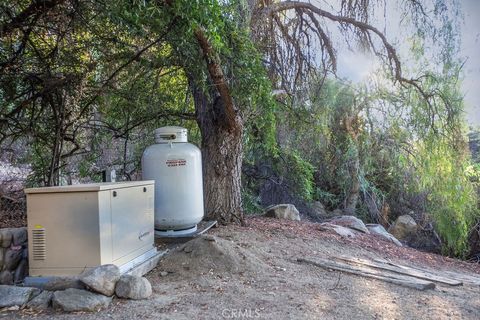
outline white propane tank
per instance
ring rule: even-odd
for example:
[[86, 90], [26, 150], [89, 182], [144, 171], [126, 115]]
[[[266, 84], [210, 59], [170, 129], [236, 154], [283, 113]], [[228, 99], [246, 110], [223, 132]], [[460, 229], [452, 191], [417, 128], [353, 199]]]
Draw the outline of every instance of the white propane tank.
[[145, 149], [142, 158], [142, 180], [155, 180], [155, 235], [163, 236], [187, 234], [196, 231], [197, 225], [202, 219], [204, 215], [201, 151], [194, 145], [187, 142], [187, 129], [175, 126], [167, 126], [155, 130], [155, 144]]

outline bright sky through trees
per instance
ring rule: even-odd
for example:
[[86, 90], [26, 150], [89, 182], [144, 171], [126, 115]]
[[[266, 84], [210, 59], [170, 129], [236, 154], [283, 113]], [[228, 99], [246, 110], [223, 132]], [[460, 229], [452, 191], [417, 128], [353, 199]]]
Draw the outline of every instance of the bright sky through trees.
[[[480, 22], [478, 18], [480, 15], [480, 1], [476, 0], [466, 0], [461, 3], [461, 9], [464, 17], [464, 21], [461, 27], [461, 45], [460, 54], [462, 59], [465, 63], [463, 69], [464, 73], [464, 77], [462, 85], [462, 90], [465, 95], [465, 108], [467, 121], [470, 125], [479, 126], [480, 122], [480, 41]], [[360, 82], [364, 80], [381, 65], [377, 58], [370, 55], [345, 49], [339, 50], [338, 65], [338, 72], [339, 76], [344, 77], [354, 82]], [[402, 45], [402, 39], [405, 35], [399, 35], [398, 28], [398, 22], [395, 18], [385, 25], [389, 38], [395, 38], [397, 44], [398, 50], [401, 54], [407, 53], [407, 45]], [[391, 12], [386, 14], [395, 17], [395, 13]]]

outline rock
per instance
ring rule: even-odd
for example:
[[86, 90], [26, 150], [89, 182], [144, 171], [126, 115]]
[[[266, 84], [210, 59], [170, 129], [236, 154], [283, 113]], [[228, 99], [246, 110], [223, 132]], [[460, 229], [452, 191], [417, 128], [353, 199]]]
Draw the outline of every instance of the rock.
[[366, 226], [372, 235], [373, 234], [377, 235], [388, 241], [392, 242], [398, 246], [402, 246], [401, 242], [388, 232], [387, 232], [383, 226], [379, 224], [367, 224]]
[[337, 226], [334, 230], [336, 233], [345, 238], [354, 238], [355, 236], [355, 234], [351, 229], [340, 226]]
[[191, 253], [193, 250], [193, 246], [189, 243], [188, 243], [184, 245], [183, 251], [186, 253]]
[[336, 225], [329, 223], [323, 223], [319, 225], [319, 230], [332, 230], [342, 237], [345, 238], [354, 238], [355, 236], [355, 232], [351, 229], [342, 226]]
[[10, 270], [11, 271], [15, 270], [19, 263], [22, 257], [22, 251], [20, 247], [20, 250], [8, 249], [6, 250], [4, 260], [4, 266], [6, 270]]
[[216, 237], [211, 235], [202, 235], [202, 238], [207, 241], [217, 242], [216, 241]]
[[0, 284], [7, 285], [12, 285], [13, 283], [14, 277], [11, 271], [6, 270], [1, 272], [0, 273]]
[[160, 274], [160, 276], [164, 277], [168, 275], [168, 272], [164, 271], [161, 271]]
[[57, 291], [53, 293], [52, 303], [52, 307], [61, 309], [66, 312], [85, 311], [96, 311], [100, 309], [109, 305], [112, 299], [111, 297], [107, 297], [103, 295], [90, 292], [85, 290], [71, 288], [61, 291]]
[[132, 299], [145, 299], [149, 297], [152, 293], [152, 288], [150, 282], [146, 278], [142, 277], [127, 275], [123, 275], [117, 283], [115, 290], [115, 292], [118, 297]]
[[6, 248], [10, 247], [11, 243], [12, 243], [13, 235], [10, 229], [0, 229], [1, 239], [1, 247]]
[[5, 285], [0, 285], [0, 308], [6, 307], [17, 306], [23, 307], [31, 298], [39, 294], [40, 290], [36, 288], [28, 287], [21, 287]]
[[0, 271], [2, 271], [4, 263], [4, 257], [6, 249], [1, 247], [0, 248]]
[[105, 264], [88, 270], [81, 275], [80, 276], [80, 280], [89, 288], [97, 292], [107, 296], [112, 296], [115, 291], [115, 286], [117, 282], [120, 278], [120, 271], [118, 267], [112, 264]]
[[419, 250], [428, 252], [441, 254], [442, 244], [441, 246], [441, 241], [436, 233], [432, 230], [417, 230], [416, 232], [411, 234], [404, 240], [408, 245], [408, 246]]
[[14, 306], [10, 307], [7, 307], [0, 309], [1, 312], [13, 311], [17, 311], [20, 310], [20, 306]]
[[349, 216], [343, 215], [344, 216], [336, 217], [329, 221], [332, 225], [333, 224], [345, 227], [363, 232], [368, 234], [370, 233], [369, 231], [363, 222], [363, 221], [353, 216]]
[[26, 306], [28, 308], [40, 310], [44, 310], [48, 309], [51, 305], [52, 300], [53, 296], [53, 292], [49, 291], [43, 291], [38, 295], [28, 302]]
[[19, 283], [23, 281], [23, 280], [28, 274], [28, 260], [26, 259], [21, 259], [21, 260], [16, 269], [14, 273], [14, 281], [15, 283]]
[[271, 217], [281, 219], [285, 219], [289, 220], [300, 221], [300, 216], [298, 211], [294, 205], [290, 204], [281, 204], [269, 207], [265, 210], [265, 216], [267, 217]]
[[23, 227], [24, 228], [15, 228], [11, 229], [13, 241], [13, 245], [16, 246], [21, 246], [27, 242], [27, 228]]
[[312, 209], [315, 215], [316, 216], [322, 218], [320, 217], [324, 217], [328, 215], [328, 213], [323, 204], [319, 201], [314, 201], [311, 206]]
[[337, 208], [338, 209], [335, 209], [330, 213], [334, 216], [341, 216], [343, 215], [343, 211], [342, 210]]
[[417, 230], [417, 225], [414, 219], [409, 215], [401, 215], [403, 216], [399, 216], [392, 226], [388, 230], [392, 235], [398, 239], [404, 240], [412, 236]]
[[55, 291], [64, 290], [72, 288], [77, 289], [85, 289], [85, 285], [80, 281], [78, 277], [55, 277], [43, 284], [42, 288], [45, 290], [51, 291]]

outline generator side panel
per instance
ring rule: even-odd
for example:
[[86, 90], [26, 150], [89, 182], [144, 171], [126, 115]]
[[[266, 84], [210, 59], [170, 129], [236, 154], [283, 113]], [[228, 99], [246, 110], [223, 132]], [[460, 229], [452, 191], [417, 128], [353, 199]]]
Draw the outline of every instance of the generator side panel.
[[86, 269], [100, 264], [100, 252], [98, 192], [60, 192], [58, 193], [37, 193], [27, 194], [29, 264], [30, 276], [69, 275], [78, 275]]
[[154, 248], [154, 183], [148, 185], [110, 190], [111, 218], [112, 258], [112, 263], [120, 266], [127, 263], [133, 259]]
[[111, 193], [110, 189], [105, 191], [100, 191], [98, 194], [99, 211], [100, 249], [101, 264], [113, 264], [113, 251], [112, 228], [112, 218], [111, 197]]

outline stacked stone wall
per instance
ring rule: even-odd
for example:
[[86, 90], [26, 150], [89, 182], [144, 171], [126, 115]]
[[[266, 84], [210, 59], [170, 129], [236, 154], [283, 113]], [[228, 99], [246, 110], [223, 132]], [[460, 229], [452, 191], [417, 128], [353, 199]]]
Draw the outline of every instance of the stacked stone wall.
[[0, 284], [4, 284], [8, 285], [12, 284], [21, 283], [28, 273], [28, 269], [27, 228], [21, 227], [23, 228], [6, 228], [0, 229]]

